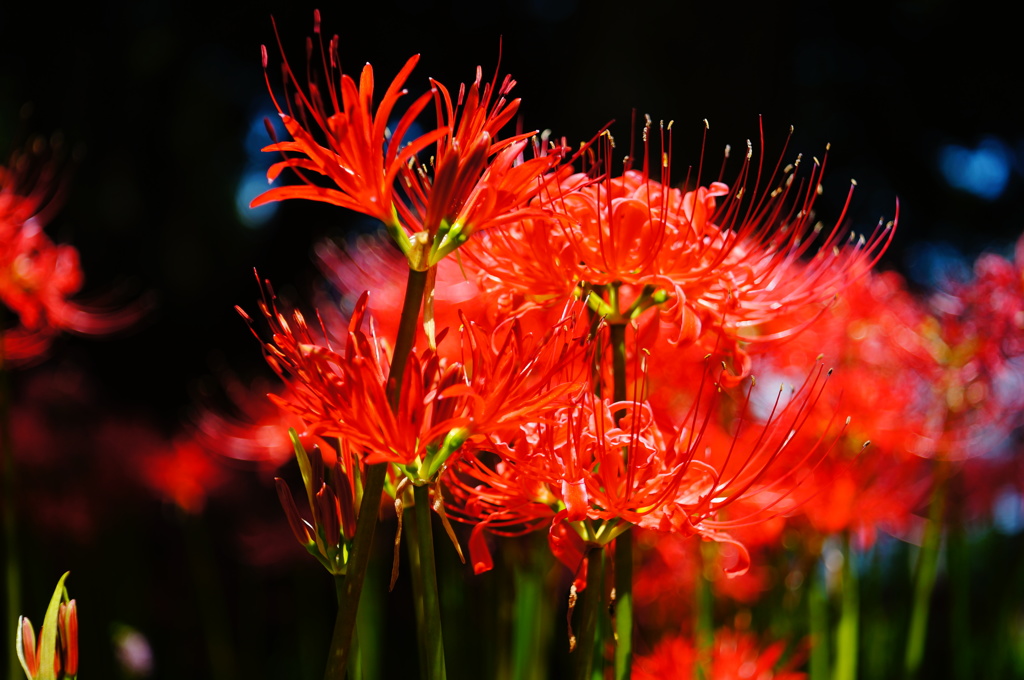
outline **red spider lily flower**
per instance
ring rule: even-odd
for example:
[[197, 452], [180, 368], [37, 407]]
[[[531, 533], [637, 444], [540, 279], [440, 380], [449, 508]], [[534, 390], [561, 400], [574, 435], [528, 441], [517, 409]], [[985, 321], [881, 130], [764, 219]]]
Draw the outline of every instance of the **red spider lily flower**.
[[460, 456], [449, 466], [443, 479], [447, 498], [446, 511], [457, 520], [474, 524], [469, 541], [470, 560], [476, 574], [483, 573], [493, 568], [493, 562], [486, 538], [486, 533], [502, 536], [518, 536], [549, 526], [558, 512], [559, 500], [544, 481], [520, 473], [518, 469], [487, 449], [486, 445], [467, 444]]
[[855, 457], [825, 459], [811, 474], [806, 483], [807, 487], [820, 490], [800, 506], [799, 511], [816, 531], [823, 535], [850, 532], [860, 549], [870, 548], [875, 542], [880, 529], [893, 536], [907, 537], [913, 524], [914, 514], [927, 499], [933, 484], [934, 463], [916, 456], [902, 456], [876, 449], [873, 444]]
[[932, 319], [917, 329], [923, 345], [934, 360], [922, 373], [932, 389], [934, 406], [927, 415], [921, 454], [951, 459], [968, 458], [1001, 450], [1013, 431], [1023, 422], [1024, 400], [1020, 387], [1024, 374], [1024, 343], [1021, 339], [1024, 324], [1024, 239], [1018, 242], [1015, 262], [993, 254], [982, 255], [975, 263], [971, 280], [947, 282], [943, 291], [932, 296], [929, 302]]
[[848, 287], [839, 301], [802, 335], [763, 358], [760, 372], [787, 371], [786, 365], [798, 365], [815, 353], [824, 352], [837, 366], [834, 378], [838, 384], [803, 432], [804, 436], [820, 430], [829, 409], [840, 409], [851, 418], [851, 425], [832, 451], [809, 475], [806, 486], [814, 490], [800, 510], [812, 527], [823, 533], [849, 531], [861, 546], [871, 546], [879, 530], [905, 538], [918, 519], [914, 515], [933, 488], [934, 456], [945, 457], [979, 449], [988, 432], [1000, 430], [997, 404], [973, 404], [963, 396], [985, 386], [984, 372], [969, 368], [974, 357], [969, 349], [961, 349], [961, 355], [942, 340], [941, 323], [927, 311], [926, 306], [907, 291], [901, 278], [892, 273], [870, 273]]
[[662, 639], [649, 655], [639, 655], [634, 659], [632, 677], [638, 680], [662, 680], [666, 678], [694, 678], [696, 667], [701, 664], [705, 667], [703, 676], [710, 680], [737, 680], [744, 678], [763, 680], [805, 680], [806, 674], [796, 670], [802, 662], [802, 654], [797, 654], [781, 664], [788, 645], [783, 641], [774, 642], [765, 647], [756, 635], [748, 632], [719, 629], [715, 634], [714, 643], [705, 661], [701, 662], [702, 655], [695, 647], [692, 641], [678, 634]]
[[8, 361], [26, 362], [39, 357], [45, 352], [53, 338], [63, 331], [86, 335], [103, 335], [124, 329], [136, 321], [145, 310], [141, 304], [118, 309], [85, 306], [69, 299], [81, 289], [83, 281], [77, 250], [70, 246], [55, 244], [42, 230], [52, 211], [58, 188], [52, 162], [34, 156], [42, 152], [34, 148], [31, 155], [14, 155], [7, 168], [0, 166], [0, 302], [17, 315], [17, 325], [3, 331], [3, 355]]
[[583, 383], [572, 376], [584, 363], [585, 338], [578, 336], [572, 316], [543, 338], [522, 333], [515, 321], [491, 334], [465, 319], [462, 330], [462, 361], [443, 363], [433, 350], [411, 352], [397, 411], [391, 409], [385, 391], [390, 358], [375, 334], [362, 330], [368, 299], [364, 294], [352, 314], [345, 350], [339, 352], [311, 331], [300, 312], [293, 312], [290, 319], [264, 301], [261, 307], [274, 332], [271, 342], [264, 344], [267, 360], [289, 387], [288, 398], [274, 399], [281, 407], [301, 420], [310, 436], [339, 437], [365, 452], [365, 463], [390, 462], [407, 466], [407, 471], [423, 482], [434, 477], [447, 460], [468, 438], [493, 436], [510, 431], [552, 410], [578, 392]]
[[[752, 170], [752, 151], [731, 189], [720, 181], [686, 192], [669, 187], [669, 154], [663, 150], [662, 182], [652, 178], [648, 170], [628, 170], [621, 176], [586, 182], [584, 175], [573, 175], [549, 190], [536, 202], [545, 202], [560, 216], [528, 219], [484, 235], [466, 251], [480, 271], [481, 284], [489, 290], [513, 290], [528, 304], [549, 304], [573, 293], [586, 298], [594, 310], [614, 323], [634, 318], [652, 305], [660, 308], [662, 324], [671, 329], [671, 343], [689, 344], [703, 337], [724, 336], [744, 361], [739, 344], [775, 342], [793, 334], [820, 313], [849, 282], [874, 265], [891, 240], [894, 229], [880, 226], [870, 238], [857, 238], [840, 227], [847, 207], [831, 231], [814, 222], [812, 209], [826, 164], [815, 161], [807, 177], [799, 180], [797, 163], [763, 177], [761, 164]], [[786, 321], [770, 335], [761, 330], [766, 323]], [[645, 129], [645, 144], [650, 135], [650, 122]]]
[[932, 305], [942, 322], [943, 340], [952, 347], [963, 347], [979, 364], [979, 371], [993, 376], [1015, 359], [1024, 355], [1024, 280], [1024, 235], [1018, 239], [1012, 260], [993, 253], [982, 254], [974, 263], [972, 279], [966, 281], [954, 280], [944, 282], [942, 293], [933, 297]]
[[[454, 466], [446, 481], [452, 493], [451, 513], [460, 520], [478, 523], [473, 533], [479, 536], [485, 528], [499, 534], [522, 533], [550, 521], [551, 550], [577, 574], [586, 544], [605, 545], [633, 525], [737, 545], [738, 558], [730, 571], [741, 574], [750, 564], [745, 547], [727, 532], [766, 519], [781, 511], [783, 500], [803, 478], [792, 471], [776, 469], [776, 462], [789, 455], [793, 434], [801, 429], [820, 397], [824, 381], [820, 370], [786, 405], [778, 404], [762, 427], [752, 428], [749, 443], [736, 436], [722, 445], [709, 444], [710, 409], [696, 401], [685, 424], [674, 428], [657, 423], [648, 404], [637, 400], [612, 404], [591, 396], [555, 412], [552, 418], [522, 426], [515, 439], [490, 443], [501, 459], [496, 463], [478, 455], [467, 457]], [[823, 437], [795, 454], [802, 463], [821, 454], [826, 442]], [[481, 553], [473, 558], [474, 564], [486, 566], [490, 560]], [[735, 513], [742, 500], [752, 501], [752, 509]], [[479, 539], [470, 549], [487, 547]], [[617, 424], [613, 413], [625, 412]]]
[[[545, 176], [561, 162], [561, 146], [528, 160], [521, 160], [532, 133], [499, 138], [500, 131], [515, 117], [520, 101], [505, 99], [516, 82], [510, 78], [483, 84], [481, 69], [468, 89], [463, 85], [455, 102], [446, 87], [431, 79], [431, 90], [416, 99], [402, 114], [392, 132], [388, 126], [419, 56], [411, 57], [387, 89], [377, 109], [373, 110], [374, 80], [372, 67], [367, 63], [358, 82], [340, 70], [339, 39], [333, 36], [325, 50], [320, 33], [320, 14], [315, 12], [314, 31], [318, 36], [326, 83], [323, 87], [311, 76], [305, 91], [285, 58], [283, 68], [286, 91], [295, 88], [295, 111], [289, 99], [287, 112], [273, 99], [292, 141], [275, 142], [264, 150], [281, 153], [285, 158], [271, 167], [267, 176], [272, 182], [287, 167], [301, 176], [304, 185], [274, 188], [253, 200], [252, 207], [276, 200], [300, 198], [335, 204], [380, 219], [415, 269], [424, 271], [465, 242], [473, 232], [542, 212], [526, 204], [541, 191]], [[433, 101], [437, 127], [410, 141], [405, 140], [416, 118]], [[417, 154], [434, 146], [431, 164], [418, 163]], [[307, 172], [325, 177], [334, 187], [314, 185]], [[307, 54], [312, 52], [312, 40], [307, 40]]]

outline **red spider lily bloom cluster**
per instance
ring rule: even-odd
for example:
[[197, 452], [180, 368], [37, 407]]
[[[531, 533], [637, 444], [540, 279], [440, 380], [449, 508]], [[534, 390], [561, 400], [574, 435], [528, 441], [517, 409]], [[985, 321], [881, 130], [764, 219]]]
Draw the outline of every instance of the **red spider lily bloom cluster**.
[[[549, 538], [553, 552], [574, 572], [580, 569], [586, 543], [604, 545], [632, 526], [733, 544], [738, 550], [738, 560], [725, 571], [740, 574], [749, 568], [748, 550], [727, 532], [769, 518], [793, 487], [790, 469], [774, 466], [778, 459], [788, 457], [791, 433], [799, 429], [821, 393], [811, 384], [747, 437], [746, 433], [723, 436], [710, 424], [710, 409], [695, 401], [689, 418], [677, 426], [658, 423], [649, 403], [637, 401], [610, 403], [596, 400], [591, 394], [554, 414], [554, 420], [523, 427], [512, 442], [491, 441], [489, 449], [465, 456], [452, 466], [448, 483], [454, 497], [449, 509], [459, 518], [477, 523], [469, 546], [476, 571], [490, 568], [491, 560], [480, 532], [485, 529], [500, 535], [514, 535], [551, 523]], [[821, 453], [820, 443], [805, 446], [797, 456], [802, 464]], [[498, 454], [501, 463], [487, 465]]]
[[141, 310], [136, 308], [112, 309], [90, 308], [69, 299], [82, 289], [83, 281], [77, 250], [69, 245], [55, 243], [42, 231], [55, 205], [55, 195], [60, 188], [53, 161], [42, 157], [43, 145], [39, 144], [28, 152], [14, 154], [6, 166], [0, 166], [0, 300], [15, 317], [16, 322], [1, 330], [3, 360], [14, 364], [30, 362], [44, 355], [55, 337], [64, 331], [87, 335], [101, 335], [120, 330], [137, 320]]
[[[800, 160], [763, 178], [760, 163], [754, 172], [751, 150], [732, 188], [719, 181], [684, 192], [669, 185], [669, 155], [662, 149], [662, 182], [652, 178], [645, 162], [644, 171], [628, 170], [618, 177], [611, 176], [607, 162], [601, 181], [588, 181], [587, 175], [574, 175], [549, 188], [535, 203], [550, 206], [550, 214], [521, 220], [506, 229], [490, 231], [469, 244], [465, 253], [478, 265], [480, 284], [493, 294], [509, 296], [527, 306], [557, 303], [571, 293], [586, 298], [595, 311], [612, 322], [631, 318], [656, 305], [669, 342], [686, 345], [703, 338], [736, 354], [740, 378], [750, 369], [745, 347], [768, 344], [791, 335], [818, 315], [850, 279], [873, 266], [892, 238], [893, 230], [881, 225], [867, 240], [840, 229], [843, 216], [830, 231], [814, 220], [813, 206], [825, 167], [816, 160], [808, 177], [799, 176]], [[650, 120], [644, 129], [645, 147], [652, 133]], [[769, 323], [777, 326], [770, 334], [764, 330]]]
[[[849, 285], [835, 305], [802, 334], [756, 364], [759, 370], [770, 373], [800, 368], [809, 356], [821, 353], [836, 366], [836, 388], [825, 401], [830, 405], [821, 415], [838, 408], [852, 418], [843, 438], [809, 475], [806, 486], [815, 490], [798, 511], [820, 534], [851, 532], [861, 547], [873, 544], [879, 530], [912, 539], [921, 525], [917, 515], [935, 487], [951, 474], [950, 461], [959, 462], [965, 473], [987, 477], [986, 469], [1004, 469], [1009, 489], [1020, 488], [1012, 457], [1004, 449], [1020, 419], [1021, 352], [1018, 339], [1021, 320], [1022, 288], [1019, 264], [992, 254], [978, 259], [973, 280], [951, 282], [946, 290], [925, 301], [910, 294], [901, 278], [892, 273], [870, 273]], [[977, 484], [973, 502], [974, 514], [991, 507], [1000, 484]], [[802, 433], [811, 434], [822, 427], [813, 417]]]
[[[279, 141], [265, 148], [284, 157], [267, 172], [271, 182], [287, 167], [304, 179], [303, 185], [273, 188], [253, 201], [253, 207], [275, 200], [302, 198], [335, 204], [381, 220], [414, 269], [428, 269], [465, 242], [473, 233], [539, 212], [527, 204], [545, 185], [544, 176], [560, 163], [560, 149], [522, 161], [531, 133], [500, 137], [501, 131], [516, 116], [520, 101], [506, 98], [516, 82], [507, 77], [501, 82], [484, 83], [479, 68], [474, 82], [454, 99], [445, 86], [431, 79], [431, 88], [405, 109], [393, 131], [388, 128], [401, 98], [408, 92], [403, 88], [419, 58], [413, 55], [388, 87], [375, 110], [373, 68], [367, 63], [357, 81], [340, 70], [339, 39], [335, 35], [324, 48], [318, 10], [314, 26], [325, 71], [326, 84], [310, 79], [305, 91], [286, 59], [282, 66], [286, 93], [295, 88], [294, 108], [287, 97], [287, 112], [274, 100], [291, 141]], [[415, 120], [432, 102], [436, 113], [436, 128], [414, 139], [406, 138]], [[417, 153], [433, 148], [431, 163], [424, 165], [417, 160]], [[306, 174], [322, 175], [334, 186], [321, 187]]]
[[811, 471], [805, 487], [813, 491], [798, 510], [820, 534], [851, 532], [862, 546], [872, 545], [879, 529], [905, 536], [913, 523], [913, 513], [926, 498], [931, 486], [931, 464], [919, 455], [926, 424], [930, 390], [925, 373], [932, 361], [921, 335], [928, 318], [922, 306], [904, 290], [901, 279], [891, 274], [868, 274], [847, 287], [842, 297], [802, 334], [759, 362], [761, 370], [770, 374], [798, 369], [809, 357], [820, 353], [836, 367], [834, 388], [826, 397], [822, 412], [811, 417], [799, 436], [812, 435], [826, 426], [825, 418], [838, 409], [850, 417], [850, 425], [829, 455]]
[[[294, 197], [333, 203], [381, 220], [405, 262], [366, 242], [349, 257], [326, 245], [317, 251], [322, 268], [350, 301], [371, 289], [345, 314], [323, 308], [312, 325], [298, 312], [282, 313], [273, 299], [261, 305], [273, 335], [264, 345], [267, 360], [288, 387], [273, 399], [322, 450], [329, 465], [336, 440], [346, 452], [341, 470], [358, 475], [362, 465], [386, 462], [418, 484], [433, 483], [434, 505], [475, 526], [469, 544], [477, 572], [492, 565], [485, 534], [514, 535], [548, 526], [551, 550], [581, 577], [586, 546], [605, 546], [633, 525], [733, 544], [737, 558], [730, 571], [741, 574], [749, 564], [747, 550], [728, 533], [791, 510], [800, 501], [792, 492], [835, 442], [837, 413], [819, 404], [825, 371], [806, 362], [812, 378], [759, 416], [749, 413], [750, 391], [730, 418], [719, 423], [717, 391], [736, 386], [751, 372], [750, 348], [771, 348], [814, 322], [848, 283], [865, 275], [892, 238], [892, 228], [881, 226], [867, 239], [815, 222], [813, 208], [825, 166], [815, 160], [805, 177], [800, 160], [767, 173], [750, 150], [732, 187], [720, 181], [683, 191], [670, 184], [670, 150], [661, 149], [657, 180], [645, 159], [643, 169], [612, 176], [610, 135], [602, 135], [586, 154], [594, 161], [586, 172], [572, 174], [560, 147], [526, 134], [501, 135], [520, 105], [505, 99], [514, 81], [484, 84], [481, 74], [455, 98], [436, 80], [404, 110], [398, 108], [417, 58], [410, 59], [375, 106], [373, 70], [368, 64], [357, 81], [341, 71], [337, 36], [323, 46], [317, 13], [315, 24], [325, 81], [311, 75], [304, 88], [286, 60], [283, 65], [287, 107], [274, 98], [290, 139], [266, 147], [283, 158], [268, 171], [271, 181], [290, 168], [302, 183], [269, 189], [253, 205]], [[404, 270], [432, 272], [423, 311], [428, 333], [416, 334], [395, 407], [388, 402], [392, 354]], [[647, 396], [647, 363], [678, 367], [673, 405]], [[437, 124], [413, 140], [406, 137], [415, 119], [433, 103]], [[299, 542], [311, 547], [318, 539], [293, 520]], [[457, 248], [466, 255], [456, 270], [445, 257]], [[651, 158], [652, 124], [644, 127], [645, 155]], [[693, 347], [712, 354], [712, 361], [691, 359]], [[671, 143], [671, 126], [662, 131], [662, 144]], [[306, 488], [316, 515], [316, 489]], [[724, 359], [732, 370], [708, 368]]]
[[263, 311], [273, 330], [272, 340], [265, 345], [267, 360], [292, 388], [287, 397], [276, 397], [274, 401], [304, 424], [305, 432], [321, 441], [337, 437], [366, 452], [362, 463], [388, 462], [405, 466], [408, 471], [423, 480], [434, 477], [449, 456], [467, 440], [491, 437], [534, 420], [580, 390], [581, 382], [571, 374], [572, 367], [580, 362], [584, 347], [571, 317], [540, 339], [524, 333], [515, 321], [492, 333], [465, 319], [461, 333], [461, 361], [442, 361], [433, 349], [411, 353], [398, 409], [392, 411], [387, 401], [386, 386], [391, 357], [374, 332], [363, 330], [367, 296], [362, 297], [352, 315], [344, 351], [336, 351], [328, 341], [311, 330], [300, 312], [292, 312], [291, 318], [264, 302]]

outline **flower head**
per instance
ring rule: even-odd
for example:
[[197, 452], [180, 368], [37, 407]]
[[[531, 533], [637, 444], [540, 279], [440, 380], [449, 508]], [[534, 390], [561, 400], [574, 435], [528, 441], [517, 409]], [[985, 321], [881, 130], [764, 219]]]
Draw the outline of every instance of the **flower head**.
[[822, 439], [792, 453], [790, 444], [819, 399], [825, 380], [820, 370], [784, 405], [778, 402], [763, 425], [720, 435], [711, 424], [711, 408], [697, 400], [683, 424], [661, 424], [643, 399], [614, 403], [589, 395], [540, 421], [523, 425], [513, 439], [490, 441], [488, 452], [465, 456], [454, 465], [446, 481], [453, 494], [452, 515], [477, 525], [470, 546], [474, 564], [481, 570], [490, 564], [480, 532], [486, 529], [498, 534], [519, 534], [550, 523], [550, 545], [557, 556], [576, 573], [586, 544], [606, 545], [632, 525], [736, 545], [739, 556], [729, 571], [742, 574], [750, 565], [746, 548], [729, 531], [771, 518], [783, 509], [782, 503], [806, 474], [776, 463], [792, 455], [802, 464], [826, 449]]
[[[285, 91], [295, 88], [295, 107], [289, 99], [287, 112], [275, 97], [274, 101], [292, 141], [276, 141], [264, 150], [282, 153], [283, 159], [272, 166], [267, 175], [272, 182], [287, 167], [298, 173], [304, 184], [270, 189], [252, 202], [253, 207], [275, 200], [302, 198], [335, 204], [381, 220], [414, 269], [425, 270], [464, 243], [472, 233], [542, 211], [526, 205], [543, 188], [545, 175], [561, 162], [561, 147], [523, 161], [531, 133], [500, 137], [501, 132], [516, 115], [520, 101], [506, 99], [515, 83], [510, 77], [484, 84], [479, 67], [473, 84], [461, 87], [456, 99], [443, 84], [431, 79], [431, 89], [413, 101], [401, 114], [393, 129], [388, 128], [419, 56], [411, 57], [386, 90], [379, 105], [374, 109], [374, 73], [369, 63], [362, 70], [358, 83], [340, 70], [339, 37], [331, 37], [325, 49], [320, 32], [320, 14], [316, 11], [314, 30], [318, 37], [326, 82], [322, 85], [311, 75], [305, 91], [286, 59], [283, 64]], [[416, 118], [433, 102], [436, 116], [436, 127], [415, 138], [406, 140]], [[434, 147], [430, 163], [419, 162], [418, 153]], [[333, 186], [321, 187], [307, 173], [323, 177]], [[312, 40], [307, 41], [307, 53], [312, 53]], [[264, 68], [268, 60], [263, 49]]]
[[102, 335], [123, 329], [135, 322], [145, 309], [140, 304], [119, 308], [90, 307], [69, 299], [81, 290], [84, 281], [77, 250], [72, 246], [54, 243], [42, 229], [54, 208], [59, 187], [53, 161], [42, 156], [44, 145], [38, 144], [24, 154], [14, 154], [6, 167], [0, 165], [0, 302], [16, 316], [17, 324], [2, 331], [2, 360], [21, 363], [39, 358], [48, 348], [54, 338], [64, 331], [85, 335]]
[[[671, 343], [686, 345], [705, 339], [738, 354], [741, 378], [750, 367], [740, 346], [770, 343], [793, 335], [821, 313], [850, 280], [863, 274], [876, 261], [892, 237], [893, 229], [882, 225], [868, 238], [855, 236], [841, 227], [846, 208], [831, 230], [814, 221], [813, 208], [826, 163], [815, 160], [806, 176], [801, 175], [801, 158], [783, 169], [781, 160], [772, 173], [764, 173], [751, 148], [732, 187], [716, 180], [688, 191], [671, 187], [669, 150], [661, 149], [661, 180], [654, 178], [646, 164], [642, 170], [628, 169], [618, 177], [611, 174], [609, 137], [604, 136], [597, 149], [605, 154], [597, 169], [552, 183], [533, 203], [547, 206], [552, 214], [524, 219], [481, 236], [465, 251], [477, 268], [481, 285], [493, 293], [512, 290], [525, 306], [556, 304], [571, 294], [586, 299], [595, 312], [614, 323], [632, 320], [651, 307], [657, 307]], [[645, 145], [650, 145], [652, 123], [644, 128]], [[670, 144], [671, 124], [663, 132]], [[772, 333], [764, 331], [767, 324], [775, 324]]]
[[452, 454], [471, 438], [485, 438], [511, 431], [557, 407], [579, 389], [583, 382], [574, 377], [574, 367], [582, 366], [585, 344], [570, 316], [542, 338], [523, 333], [515, 321], [491, 332], [463, 318], [460, 361], [443, 361], [433, 349], [411, 351], [397, 408], [392, 409], [386, 392], [391, 360], [387, 349], [370, 328], [364, 328], [368, 297], [364, 295], [353, 310], [343, 351], [309, 328], [302, 314], [296, 311], [289, 317], [266, 302], [261, 307], [273, 330], [272, 340], [264, 345], [267, 360], [289, 387], [287, 395], [273, 398], [283, 409], [300, 420], [311, 437], [338, 437], [365, 452], [365, 463], [391, 462], [402, 465], [421, 482], [433, 477]]

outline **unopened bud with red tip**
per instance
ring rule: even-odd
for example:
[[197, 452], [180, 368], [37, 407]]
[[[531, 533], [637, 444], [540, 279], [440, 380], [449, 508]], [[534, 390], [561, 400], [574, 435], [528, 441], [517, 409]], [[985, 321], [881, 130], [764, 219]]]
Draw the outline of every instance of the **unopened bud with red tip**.
[[339, 551], [339, 546], [343, 542], [341, 531], [340, 511], [337, 498], [332, 488], [324, 483], [316, 495], [314, 507], [317, 517], [318, 526], [322, 531], [324, 544], [321, 551], [333, 565]]
[[355, 500], [351, 484], [348, 477], [344, 472], [339, 462], [336, 462], [333, 468], [333, 481], [337, 488], [337, 494], [341, 517], [342, 532], [346, 540], [350, 540], [354, 537], [356, 530], [356, 521]]
[[26, 617], [20, 615], [17, 634], [16, 647], [18, 657], [27, 676], [31, 680], [37, 677], [39, 669], [39, 662], [37, 642], [35, 632], [30, 620]]
[[309, 524], [301, 518], [291, 493], [285, 481], [280, 478], [275, 478], [275, 486], [283, 509], [290, 527], [299, 543], [308, 549], [315, 546], [315, 541], [311, 533]]
[[78, 634], [77, 605], [76, 600], [71, 599], [68, 603], [61, 603], [58, 614], [58, 625], [60, 649], [60, 657], [63, 667], [65, 680], [72, 680], [77, 676], [78, 664]]

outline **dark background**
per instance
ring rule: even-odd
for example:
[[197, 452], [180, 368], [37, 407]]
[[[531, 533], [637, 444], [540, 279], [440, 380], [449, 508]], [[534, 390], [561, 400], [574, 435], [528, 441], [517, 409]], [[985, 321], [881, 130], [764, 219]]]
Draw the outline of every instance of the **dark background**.
[[[860, 231], [892, 217], [899, 198], [901, 223], [885, 264], [909, 273], [920, 285], [934, 282], [937, 271], [987, 249], [1007, 249], [1022, 228], [1021, 39], [1013, 22], [986, 11], [983, 3], [933, 2], [737, 4], [708, 2], [543, 0], [486, 3], [378, 0], [320, 5], [325, 35], [340, 34], [342, 66], [353, 75], [369, 60], [376, 69], [380, 92], [412, 53], [424, 55], [408, 86], [422, 91], [431, 75], [455, 90], [481, 63], [489, 76], [501, 49], [501, 70], [515, 76], [525, 128], [549, 128], [576, 144], [609, 122], [619, 142], [629, 139], [632, 111], [675, 122], [674, 176], [681, 178], [699, 153], [705, 117], [711, 122], [707, 156], [715, 160], [726, 143], [741, 151], [763, 115], [769, 160], [775, 159], [791, 125], [797, 130], [789, 151], [821, 156], [827, 142], [832, 145], [819, 214], [826, 222], [838, 216], [851, 177], [859, 183], [849, 220]], [[238, 186], [263, 171], [273, 158], [257, 150], [267, 139], [261, 119], [273, 114], [260, 63], [260, 43], [269, 45], [272, 84], [280, 86], [272, 14], [294, 68], [304, 69], [303, 39], [312, 33], [312, 4], [255, 2], [239, 6], [165, 2], [77, 3], [59, 12], [51, 2], [0, 3], [0, 156], [22, 146], [32, 135], [61, 135], [66, 153], [67, 195], [48, 232], [80, 249], [88, 294], [118, 291], [127, 301], [151, 292], [159, 305], [135, 333], [103, 341], [68, 338], [55, 347], [56, 361], [73, 361], [96, 379], [95, 400], [106, 407], [144, 414], [170, 433], [178, 427], [214, 367], [226, 366], [246, 377], [263, 370], [259, 347], [232, 307], [254, 308], [258, 296], [253, 267], [280, 289], [303, 291], [315, 277], [308, 253], [317, 239], [364, 227], [359, 218], [329, 206], [285, 202], [269, 215], [241, 217]], [[174, 571], [181, 536], [153, 536], [140, 517], [115, 560], [157, 549], [154, 582]], [[304, 590], [301, 581], [253, 578], [228, 593], [234, 608], [271, 586], [282, 600]], [[49, 569], [27, 578], [41, 605], [58, 572]], [[168, 625], [187, 647], [201, 643], [194, 627], [186, 620]], [[201, 541], [218, 543], [216, 508]], [[47, 545], [45, 536], [32, 546], [75, 557], [78, 551]], [[91, 608], [118, 609], [93, 591]], [[88, 571], [71, 582], [90, 594]], [[174, 582], [156, 608], [175, 602]], [[321, 579], [311, 559], [303, 579]], [[260, 503], [275, 512], [272, 488]], [[178, 654], [165, 640], [164, 660]], [[318, 659], [321, 644], [306, 640]], [[97, 671], [109, 663], [93, 654]], [[248, 669], [269, 671], [250, 658]]]

